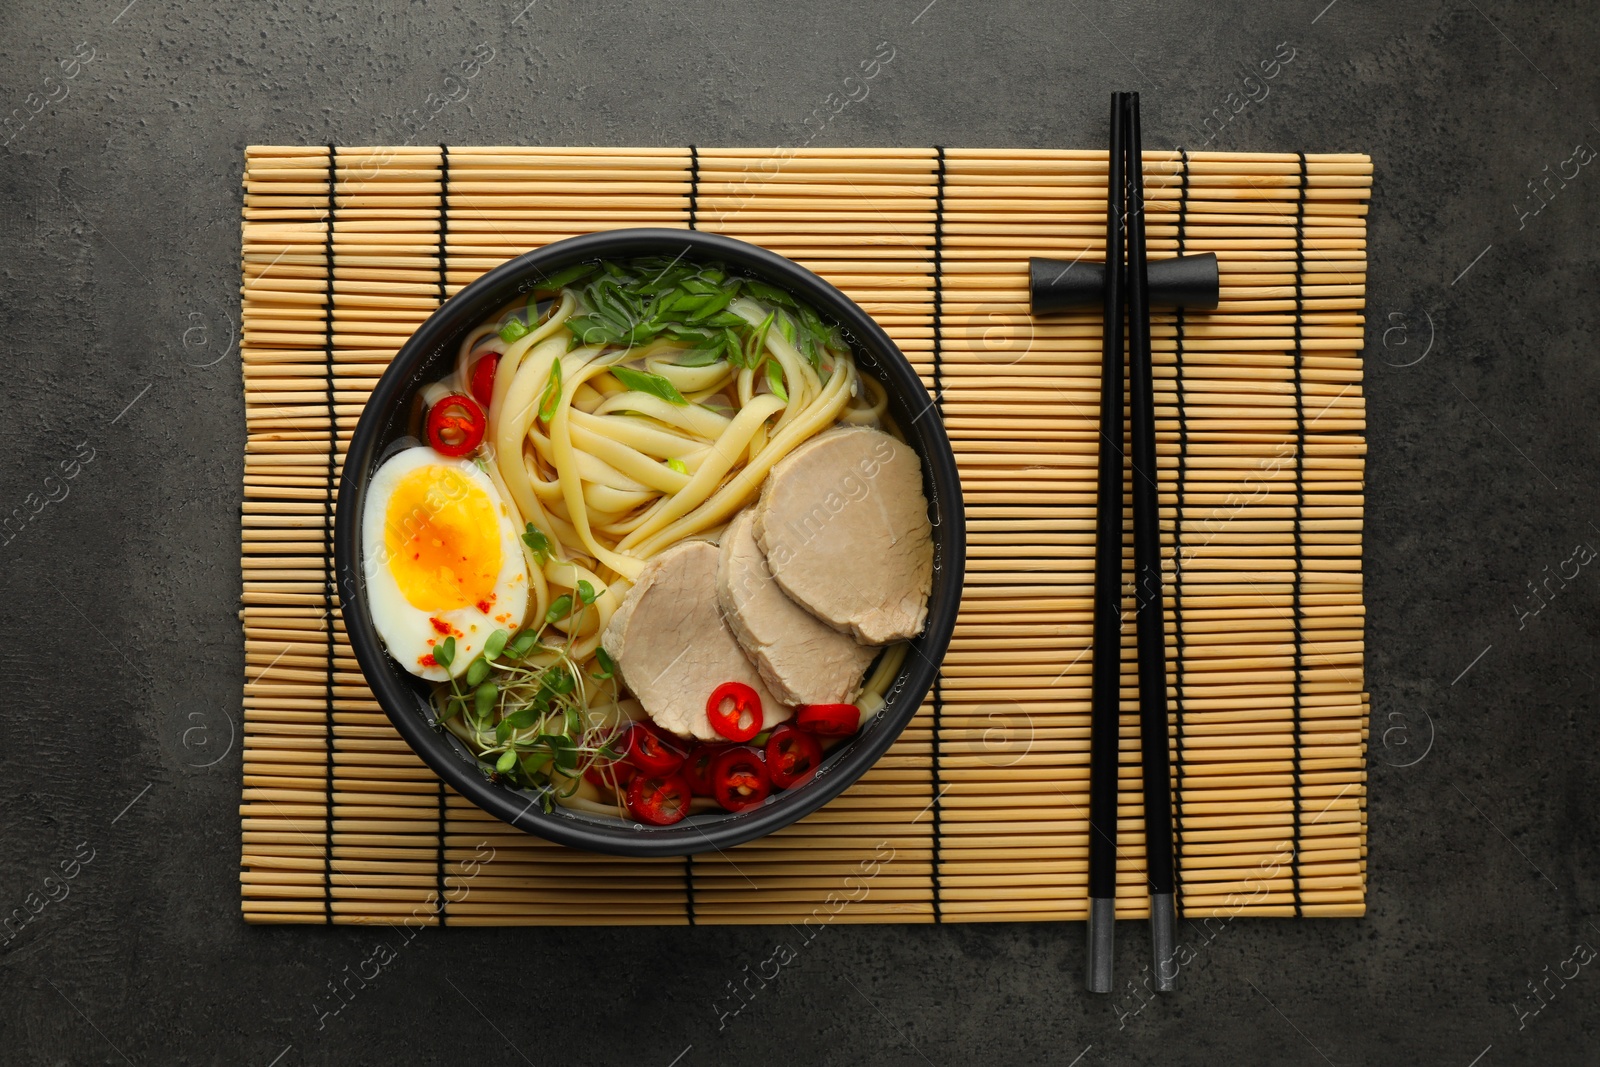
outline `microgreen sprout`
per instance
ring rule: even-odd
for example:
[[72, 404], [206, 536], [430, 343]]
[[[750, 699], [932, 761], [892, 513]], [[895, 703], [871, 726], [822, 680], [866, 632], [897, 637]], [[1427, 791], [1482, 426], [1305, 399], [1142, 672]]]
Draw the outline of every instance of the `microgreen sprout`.
[[564, 593], [553, 601], [545, 616], [545, 623], [550, 624], [562, 620], [571, 614], [573, 603], [572, 597]]
[[522, 538], [528, 546], [541, 568], [549, 560], [551, 553], [551, 546], [548, 537], [531, 522], [526, 525]]
[[[621, 757], [620, 726], [612, 709], [620, 696], [615, 677], [615, 664], [602, 648], [593, 650], [593, 664], [599, 669], [587, 672], [574, 652], [572, 636], [552, 632], [551, 625], [591, 606], [601, 594], [590, 581], [580, 579], [573, 594], [564, 594], [553, 601], [542, 625], [512, 635], [506, 630], [495, 630], [465, 671], [437, 689], [435, 700], [439, 723], [469, 745], [482, 761], [486, 773], [513, 786], [535, 790], [546, 808], [576, 792], [584, 772], [598, 764], [603, 767]], [[452, 638], [436, 647], [446, 665], [455, 657]]]

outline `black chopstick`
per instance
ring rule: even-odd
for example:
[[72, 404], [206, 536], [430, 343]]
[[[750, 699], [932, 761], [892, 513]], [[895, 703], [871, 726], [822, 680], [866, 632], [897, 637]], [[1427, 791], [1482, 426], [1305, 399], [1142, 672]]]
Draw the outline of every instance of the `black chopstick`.
[[1109, 993], [1112, 985], [1116, 881], [1120, 693], [1121, 683], [1123, 357], [1123, 257], [1126, 196], [1124, 185], [1124, 93], [1112, 95], [1110, 142], [1108, 159], [1106, 253], [1100, 434], [1098, 444], [1098, 478], [1092, 669], [1086, 988], [1092, 992]]
[[1146, 860], [1156, 991], [1172, 991], [1176, 968], [1172, 965], [1174, 926], [1174, 872], [1169, 757], [1166, 660], [1157, 461], [1142, 167], [1142, 142], [1138, 93], [1124, 97], [1128, 198], [1128, 331], [1136, 622]]

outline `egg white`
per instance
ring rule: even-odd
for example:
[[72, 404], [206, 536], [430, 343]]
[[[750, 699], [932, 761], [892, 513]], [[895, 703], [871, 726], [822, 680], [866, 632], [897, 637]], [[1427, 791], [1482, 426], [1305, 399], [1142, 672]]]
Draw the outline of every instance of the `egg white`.
[[[517, 631], [527, 614], [530, 592], [525, 559], [510, 511], [487, 474], [468, 458], [449, 458], [424, 445], [395, 453], [376, 470], [368, 484], [362, 515], [362, 550], [367, 602], [375, 627], [392, 657], [410, 673], [436, 682], [464, 672], [496, 628]], [[404, 476], [426, 466], [448, 467], [486, 496], [497, 519], [502, 564], [494, 585], [491, 609], [486, 614], [474, 604], [448, 610], [427, 612], [409, 602], [390, 568], [384, 526], [390, 501]], [[437, 618], [454, 630], [455, 652], [449, 669], [421, 662], [445, 636], [433, 625]]]

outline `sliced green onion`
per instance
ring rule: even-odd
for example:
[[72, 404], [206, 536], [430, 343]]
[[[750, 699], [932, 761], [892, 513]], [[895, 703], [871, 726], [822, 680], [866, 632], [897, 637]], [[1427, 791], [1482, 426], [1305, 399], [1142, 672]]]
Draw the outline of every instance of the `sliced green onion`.
[[687, 291], [680, 291], [663, 305], [672, 312], [692, 315], [718, 298], [717, 293], [698, 293]]
[[670, 269], [657, 274], [654, 279], [634, 288], [636, 293], [646, 296], [654, 296], [660, 294], [672, 294], [668, 300], [675, 298], [681, 280], [686, 272], [681, 269]]
[[686, 464], [682, 459], [674, 457], [667, 460], [667, 465], [671, 470], [687, 476], [690, 472]]
[[618, 344], [623, 340], [624, 330], [618, 325], [610, 323], [596, 315], [575, 315], [567, 320], [567, 325], [576, 340], [585, 345], [602, 344]]
[[722, 358], [722, 347], [719, 342], [702, 347], [698, 347], [687, 351], [681, 354], [673, 361], [673, 365], [686, 368], [709, 366]]
[[692, 322], [709, 317], [714, 314], [720, 312], [730, 304], [734, 296], [733, 290], [724, 290], [711, 296], [700, 306], [695, 309], [690, 316], [690, 321]]
[[796, 300], [787, 292], [757, 280], [747, 278], [742, 280], [742, 285], [751, 296], [758, 300], [783, 307], [796, 307]]
[[611, 372], [625, 388], [655, 396], [677, 406], [686, 406], [688, 402], [671, 382], [659, 375], [619, 366], [610, 367]]
[[593, 311], [621, 328], [631, 324], [629, 294], [614, 281], [604, 277], [586, 289], [586, 299]]
[[766, 373], [767, 381], [772, 393], [787, 403], [789, 398], [784, 385], [784, 375], [781, 365], [774, 359], [769, 359], [766, 364]]
[[745, 344], [744, 353], [744, 366], [752, 368], [757, 368], [765, 350], [767, 333], [773, 323], [775, 312], [769, 312], [759, 325], [752, 330]]
[[675, 323], [668, 323], [663, 326], [663, 333], [673, 340], [690, 342], [698, 344], [711, 343], [717, 341], [717, 335], [709, 329], [702, 327], [690, 327]]
[[564, 269], [543, 279], [541, 284], [543, 288], [558, 290], [569, 286], [576, 282], [587, 278], [599, 269], [599, 263], [580, 263]]
[[549, 378], [542, 397], [538, 413], [539, 420], [548, 423], [554, 418], [562, 393], [563, 372], [561, 359], [557, 357], [553, 362]]

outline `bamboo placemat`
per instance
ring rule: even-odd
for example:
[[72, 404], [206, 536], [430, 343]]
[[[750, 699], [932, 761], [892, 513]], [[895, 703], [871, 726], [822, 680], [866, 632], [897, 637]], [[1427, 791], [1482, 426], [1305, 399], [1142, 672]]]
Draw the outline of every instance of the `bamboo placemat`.
[[[1100, 326], [1094, 313], [1035, 322], [1027, 314], [1027, 257], [1103, 256], [1105, 152], [978, 149], [261, 148], [246, 149], [243, 238], [243, 358], [247, 427], [242, 538], [246, 651], [242, 874], [245, 919], [265, 923], [589, 924], [1061, 920], [1085, 917], [1089, 676]], [[959, 623], [936, 688], [900, 740], [861, 782], [797, 826], [725, 854], [647, 861], [593, 855], [548, 844], [490, 818], [447, 789], [397, 736], [364, 684], [339, 621], [331, 558], [333, 497], [345, 447], [370, 389], [400, 345], [442, 300], [505, 259], [573, 234], [639, 225], [700, 228], [732, 235], [795, 258], [842, 288], [888, 329], [937, 397], [961, 467], [969, 530], [968, 569]], [[1362, 155], [1179, 153], [1145, 153], [1151, 255], [1215, 251], [1222, 262], [1222, 304], [1214, 313], [1156, 314], [1155, 341], [1180, 906], [1186, 915], [1356, 916], [1365, 910], [1366, 742], [1361, 544], [1365, 445], [1362, 346], [1370, 160]], [[1145, 915], [1132, 625], [1125, 630], [1118, 916]]]

